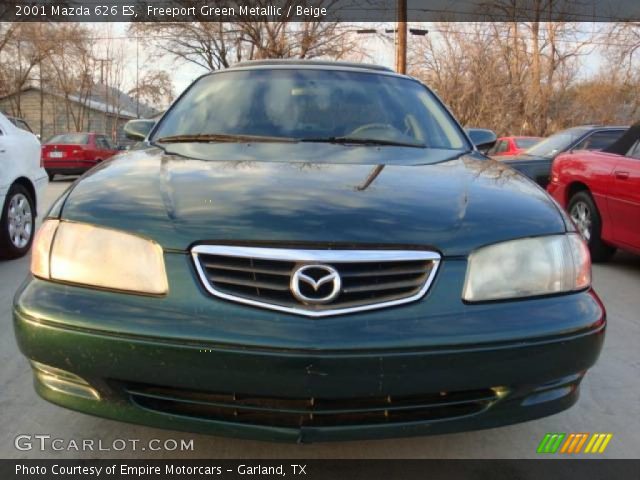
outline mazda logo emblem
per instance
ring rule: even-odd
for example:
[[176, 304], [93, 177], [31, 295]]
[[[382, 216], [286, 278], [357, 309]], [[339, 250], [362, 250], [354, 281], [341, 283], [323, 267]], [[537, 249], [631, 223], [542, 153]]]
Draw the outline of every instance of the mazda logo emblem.
[[329, 303], [336, 299], [340, 292], [341, 288], [341, 279], [338, 272], [332, 267], [327, 265], [312, 265], [299, 266], [294, 272], [291, 278], [290, 285], [290, 289], [294, 297], [299, 301], [306, 304], [324, 304]]

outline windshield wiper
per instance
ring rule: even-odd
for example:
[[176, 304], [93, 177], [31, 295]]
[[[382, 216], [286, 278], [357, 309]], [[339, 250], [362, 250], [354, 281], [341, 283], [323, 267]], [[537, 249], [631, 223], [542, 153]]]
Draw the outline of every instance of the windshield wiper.
[[233, 143], [256, 142], [289, 143], [303, 142], [316, 143], [326, 143], [362, 145], [393, 146], [398, 146], [418, 148], [426, 148], [423, 144], [380, 139], [340, 136], [295, 139], [297, 138], [250, 135], [220, 134], [189, 134], [163, 137], [154, 141], [154, 143], [199, 143], [222, 142]]
[[256, 142], [291, 143], [295, 143], [296, 139], [285, 137], [276, 137], [252, 135], [218, 134], [191, 134], [187, 135], [180, 135], [163, 137], [154, 141], [158, 143], [201, 143], [220, 142], [233, 143]]
[[362, 145], [387, 146], [397, 146], [419, 148], [427, 148], [424, 144], [379, 139], [342, 136], [335, 136], [333, 137], [301, 138], [299, 141], [313, 143], [325, 143]]

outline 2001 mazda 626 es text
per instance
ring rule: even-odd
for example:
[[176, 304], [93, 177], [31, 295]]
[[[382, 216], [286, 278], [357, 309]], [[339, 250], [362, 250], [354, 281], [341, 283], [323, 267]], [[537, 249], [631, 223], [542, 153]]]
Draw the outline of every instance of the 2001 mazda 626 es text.
[[14, 316], [18, 344], [33, 366], [37, 393], [53, 403], [90, 414], [160, 427], [243, 437], [304, 442], [406, 436], [484, 428], [539, 418], [568, 408], [577, 400], [580, 382], [599, 355], [604, 337], [606, 312], [591, 286], [589, 252], [570, 220], [543, 190], [515, 171], [481, 155], [476, 147], [496, 141], [491, 131], [464, 131], [434, 94], [420, 82], [379, 67], [340, 63], [261, 61], [209, 74], [195, 81], [158, 122], [135, 121], [127, 126], [129, 136], [143, 138], [146, 146], [104, 162], [75, 183], [51, 208], [35, 240], [30, 276], [15, 297]]

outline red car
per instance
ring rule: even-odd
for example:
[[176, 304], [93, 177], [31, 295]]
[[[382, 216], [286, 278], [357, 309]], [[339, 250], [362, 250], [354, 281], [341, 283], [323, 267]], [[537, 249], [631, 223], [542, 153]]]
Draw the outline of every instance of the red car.
[[495, 157], [520, 154], [540, 141], [541, 137], [514, 136], [509, 137], [502, 137], [498, 139], [492, 149], [488, 151], [488, 155]]
[[568, 212], [579, 230], [588, 242], [592, 257], [596, 261], [606, 261], [619, 248], [640, 254], [640, 123], [631, 128], [617, 141], [609, 147], [599, 152], [591, 151], [580, 151], [567, 153], [557, 157], [553, 163], [548, 191]]
[[68, 133], [54, 136], [42, 145], [42, 159], [50, 180], [57, 174], [74, 175], [83, 173], [102, 161], [107, 159], [119, 152], [106, 135], [94, 133]]

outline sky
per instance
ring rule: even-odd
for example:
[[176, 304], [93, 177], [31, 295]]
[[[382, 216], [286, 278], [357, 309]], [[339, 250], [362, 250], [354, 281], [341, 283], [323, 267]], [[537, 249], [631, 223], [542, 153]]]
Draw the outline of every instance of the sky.
[[[176, 62], [167, 57], [163, 58], [155, 55], [140, 42], [139, 47], [139, 61], [142, 70], [149, 69], [170, 71], [176, 94], [177, 96], [197, 78], [207, 72], [203, 68], [188, 62]], [[97, 32], [101, 38], [110, 37], [120, 46], [124, 48], [126, 61], [124, 83], [125, 90], [135, 87], [136, 78], [136, 64], [137, 42], [133, 39], [127, 39], [128, 23], [113, 23], [94, 23], [88, 25]], [[394, 63], [393, 39], [390, 35], [388, 42], [381, 41], [372, 35], [367, 41], [369, 45], [370, 54], [372, 58], [370, 62], [392, 67]], [[98, 55], [102, 54], [101, 50], [108, 41], [102, 40], [97, 43]]]
[[[177, 62], [167, 57], [158, 56], [144, 46], [142, 41], [137, 45], [136, 39], [129, 39], [127, 33], [128, 23], [97, 23], [88, 25], [97, 32], [101, 38], [111, 37], [124, 50], [126, 60], [123, 90], [134, 88], [136, 81], [136, 54], [139, 48], [139, 60], [142, 71], [147, 70], [166, 70], [170, 72], [174, 87], [176, 97], [197, 78], [207, 72], [203, 68], [189, 62]], [[363, 43], [366, 43], [370, 58], [369, 62], [394, 68], [394, 47], [393, 34], [389, 34], [386, 42], [373, 35], [363, 38]], [[594, 52], [582, 58], [582, 76], [589, 76], [596, 72], [602, 63], [601, 54]], [[586, 23], [580, 25], [580, 29], [588, 32], [593, 25]], [[97, 43], [98, 55], [107, 42], [103, 40]], [[392, 24], [386, 25], [377, 25], [380, 32], [384, 28], [392, 28]], [[429, 29], [429, 24], [416, 24], [417, 27]], [[369, 23], [366, 28], [371, 28]], [[411, 42], [411, 34], [408, 41]]]

